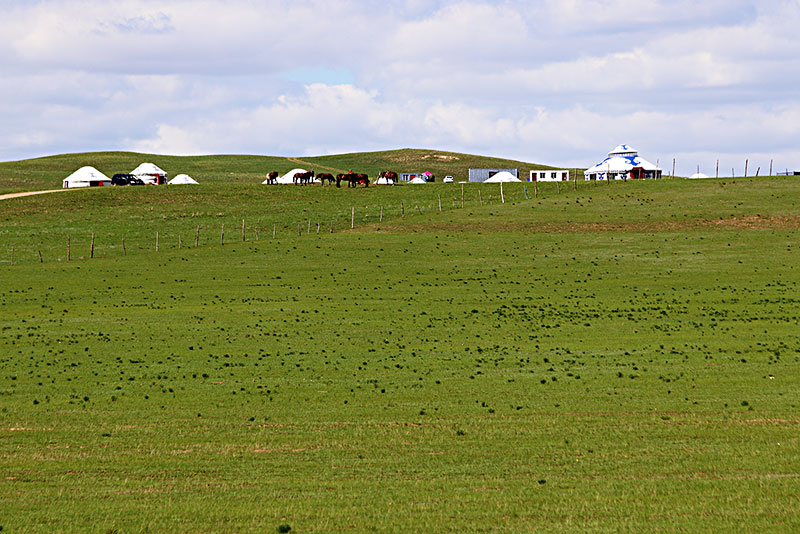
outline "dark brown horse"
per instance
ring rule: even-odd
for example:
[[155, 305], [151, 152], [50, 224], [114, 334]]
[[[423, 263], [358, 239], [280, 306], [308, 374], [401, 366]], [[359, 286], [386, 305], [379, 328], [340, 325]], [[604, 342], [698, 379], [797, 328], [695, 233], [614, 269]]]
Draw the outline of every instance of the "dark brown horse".
[[277, 183], [277, 179], [279, 175], [278, 171], [272, 171], [267, 174], [267, 178], [266, 183], [269, 184], [273, 184], [273, 185]]
[[296, 184], [306, 185], [312, 183], [315, 176], [315, 174], [313, 170], [308, 171], [301, 173], [297, 173], [294, 175], [293, 182]]
[[348, 184], [348, 188], [352, 187], [356, 187], [360, 184], [364, 184], [367, 188], [369, 185], [369, 179], [366, 174], [362, 174], [350, 172], [345, 174], [338, 174], [336, 178], [337, 187], [340, 187], [340, 183], [345, 180]]
[[319, 179], [324, 187], [326, 181], [329, 181], [332, 185], [335, 181], [335, 179], [333, 175], [329, 173], [321, 173], [317, 175], [317, 179]]

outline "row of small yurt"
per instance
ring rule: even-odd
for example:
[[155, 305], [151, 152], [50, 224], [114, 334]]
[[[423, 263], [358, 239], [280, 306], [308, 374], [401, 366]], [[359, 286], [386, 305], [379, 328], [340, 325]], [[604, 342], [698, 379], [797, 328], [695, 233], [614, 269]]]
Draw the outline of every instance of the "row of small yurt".
[[[167, 181], [167, 172], [152, 163], [143, 163], [128, 174], [130, 174], [140, 179], [146, 184], [157, 185], [168, 184], [172, 185], [195, 184], [199, 183], [186, 174], [180, 174], [176, 176], [171, 180]], [[62, 183], [62, 188], [78, 188], [83, 187], [106, 186], [112, 185], [112, 180], [107, 176], [92, 166], [86, 166], [79, 169], [64, 179]]]

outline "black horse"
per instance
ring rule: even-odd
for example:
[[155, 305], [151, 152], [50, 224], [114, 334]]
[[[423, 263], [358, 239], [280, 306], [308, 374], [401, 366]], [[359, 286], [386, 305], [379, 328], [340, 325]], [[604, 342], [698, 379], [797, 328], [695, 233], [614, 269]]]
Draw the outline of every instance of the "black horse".
[[336, 181], [333, 175], [329, 173], [319, 173], [321, 174], [317, 175], [317, 179], [321, 180], [322, 185], [325, 185], [325, 182], [328, 181], [332, 184]]

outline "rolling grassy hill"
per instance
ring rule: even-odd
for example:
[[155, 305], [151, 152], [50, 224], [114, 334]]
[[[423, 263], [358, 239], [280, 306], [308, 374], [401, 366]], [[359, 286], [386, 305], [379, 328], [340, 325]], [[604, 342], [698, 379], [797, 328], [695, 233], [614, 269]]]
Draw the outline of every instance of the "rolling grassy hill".
[[[541, 186], [536, 197], [524, 185], [500, 186], [466, 184], [462, 209], [460, 184], [346, 189], [214, 183], [194, 187], [100, 188], [0, 201], [0, 508], [0, 524], [10, 531], [230, 532], [287, 530], [294, 532], [440, 532], [795, 531], [800, 525], [796, 492], [800, 459], [800, 317], [797, 312], [800, 183], [791, 178], [673, 181]], [[88, 259], [89, 233], [96, 233], [96, 258]], [[65, 236], [72, 235], [72, 261], [66, 261]], [[329, 159], [322, 164], [347, 167], [347, 160]], [[194, 231], [201, 226], [201, 246], [194, 248]], [[222, 223], [229, 238], [219, 244]]]
[[284, 173], [296, 167], [315, 168], [318, 173], [326, 169], [345, 171], [350, 169], [368, 174], [373, 177], [383, 170], [394, 170], [398, 172], [433, 172], [439, 179], [448, 174], [466, 181], [469, 168], [519, 168], [521, 176], [527, 176], [529, 170], [550, 168], [541, 165], [497, 158], [419, 149], [403, 149], [390, 151], [301, 158], [229, 155], [211, 156], [166, 156], [125, 152], [103, 152], [60, 155], [21, 161], [0, 163], [0, 192], [7, 192], [58, 188], [65, 177], [82, 166], [91, 165], [110, 177], [117, 172], [129, 172], [144, 161], [153, 162], [173, 176], [182, 173], [187, 173], [202, 183], [260, 183], [268, 172], [275, 170]]

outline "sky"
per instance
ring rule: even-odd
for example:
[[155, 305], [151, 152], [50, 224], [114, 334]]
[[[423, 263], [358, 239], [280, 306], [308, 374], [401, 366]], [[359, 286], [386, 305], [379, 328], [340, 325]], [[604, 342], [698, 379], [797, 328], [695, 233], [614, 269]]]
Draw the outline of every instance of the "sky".
[[542, 0], [538, 1], [352, 0], [0, 0], [0, 160], [7, 161], [64, 153], [117, 150], [179, 155], [224, 154], [307, 156], [404, 148], [426, 148], [511, 158], [557, 166], [591, 167], [619, 144], [628, 144], [670, 174], [674, 158], [678, 176], [701, 171], [714, 176], [718, 159], [721, 176], [742, 175], [747, 159], [750, 173], [766, 174], [771, 160], [775, 170], [800, 170], [800, 0]]

